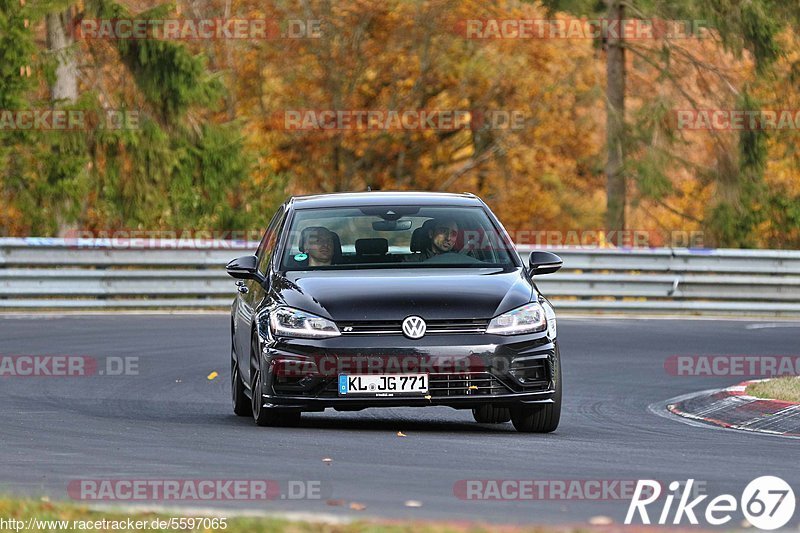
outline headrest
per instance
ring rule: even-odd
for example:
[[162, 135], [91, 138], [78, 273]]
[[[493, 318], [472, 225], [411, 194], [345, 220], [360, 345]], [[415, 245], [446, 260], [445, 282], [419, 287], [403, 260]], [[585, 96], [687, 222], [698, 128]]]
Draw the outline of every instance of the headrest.
[[332, 259], [332, 264], [340, 263], [342, 256], [342, 248], [341, 241], [339, 235], [335, 232], [331, 232], [333, 236], [334, 248]]
[[423, 224], [423, 225], [413, 231], [410, 244], [410, 248], [411, 252], [422, 252], [429, 248], [430, 238], [428, 234], [432, 229], [432, 225], [435, 223], [435, 219], [428, 219]]
[[385, 255], [388, 251], [388, 240], [384, 238], [367, 238], [365, 239], [357, 239], [355, 242], [356, 255]]

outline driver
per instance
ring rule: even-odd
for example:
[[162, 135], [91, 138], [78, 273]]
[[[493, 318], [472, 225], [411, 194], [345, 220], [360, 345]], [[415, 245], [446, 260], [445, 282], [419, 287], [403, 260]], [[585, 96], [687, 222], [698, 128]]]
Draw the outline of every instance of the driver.
[[434, 220], [428, 233], [428, 247], [419, 254], [410, 257], [406, 260], [413, 261], [424, 261], [439, 255], [452, 252], [456, 244], [459, 228], [458, 224], [454, 219], [444, 218]]

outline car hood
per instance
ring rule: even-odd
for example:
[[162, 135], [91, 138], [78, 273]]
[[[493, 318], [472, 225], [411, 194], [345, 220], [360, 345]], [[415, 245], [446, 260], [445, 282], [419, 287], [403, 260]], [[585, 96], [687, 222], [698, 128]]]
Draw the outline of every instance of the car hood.
[[426, 319], [487, 319], [531, 301], [533, 288], [520, 269], [505, 270], [497, 269], [412, 269], [385, 269], [342, 271], [291, 271], [273, 275], [270, 288], [278, 299], [291, 307], [302, 309], [338, 321], [379, 320], [400, 320], [410, 315], [419, 315]]

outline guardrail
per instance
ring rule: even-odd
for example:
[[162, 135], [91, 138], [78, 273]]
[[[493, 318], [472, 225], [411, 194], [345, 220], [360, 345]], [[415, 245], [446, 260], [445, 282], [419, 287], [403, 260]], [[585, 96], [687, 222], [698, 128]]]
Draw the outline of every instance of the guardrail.
[[[224, 266], [230, 259], [254, 250], [257, 243], [237, 241], [167, 242], [155, 247], [132, 242], [38, 238], [0, 238], [0, 309], [75, 309], [228, 308], [235, 292], [233, 280], [224, 273]], [[537, 284], [560, 311], [623, 313], [668, 313], [800, 316], [800, 251], [701, 249], [596, 249], [550, 248], [564, 259], [564, 267], [560, 272], [537, 279]], [[520, 253], [526, 261], [531, 247], [520, 246]]]

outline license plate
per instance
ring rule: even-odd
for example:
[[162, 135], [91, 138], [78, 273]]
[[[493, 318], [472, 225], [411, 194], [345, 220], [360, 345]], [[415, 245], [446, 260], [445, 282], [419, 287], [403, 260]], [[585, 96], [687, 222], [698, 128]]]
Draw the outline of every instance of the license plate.
[[428, 374], [398, 374], [376, 375], [357, 375], [339, 374], [338, 379], [338, 386], [339, 395], [369, 395], [390, 397], [401, 394], [423, 394], [428, 392]]

